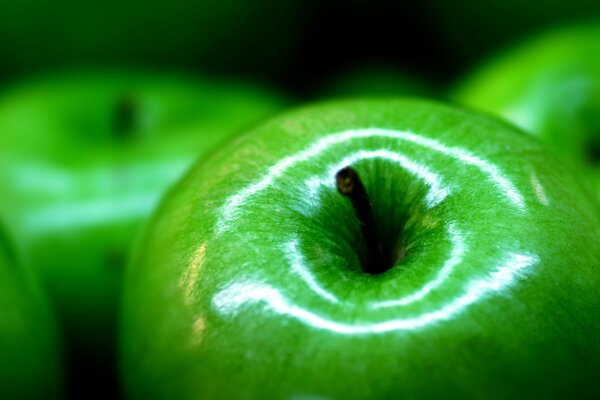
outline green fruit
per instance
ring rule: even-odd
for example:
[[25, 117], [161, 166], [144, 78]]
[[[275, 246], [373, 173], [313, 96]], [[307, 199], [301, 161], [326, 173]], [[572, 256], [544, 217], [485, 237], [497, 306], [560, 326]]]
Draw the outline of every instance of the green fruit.
[[58, 311], [69, 341], [78, 357], [88, 352], [111, 355], [104, 347], [113, 337], [122, 270], [138, 230], [168, 187], [181, 176], [190, 164], [225, 138], [278, 110], [283, 102], [266, 91], [241, 84], [207, 81], [188, 77], [128, 72], [99, 73], [89, 72], [52, 77], [14, 88], [0, 99], [0, 192], [0, 211], [41, 276]]
[[371, 65], [350, 69], [336, 73], [324, 86], [318, 98], [380, 97], [403, 96], [428, 96], [433, 91], [421, 79], [411, 74], [402, 72], [388, 66], [382, 65]]
[[3, 229], [0, 229], [0, 306], [2, 310], [0, 317], [0, 399], [32, 399], [43, 398], [52, 399], [59, 398], [61, 390], [62, 368], [60, 348], [55, 321], [46, 299], [43, 295], [38, 282], [29, 269], [24, 268], [9, 242]]
[[539, 137], [559, 154], [577, 164], [592, 178], [596, 189], [600, 193], [600, 22], [562, 28], [546, 33], [502, 54], [481, 67], [456, 88], [451, 96], [460, 102], [504, 117], [525, 130]]
[[304, 7], [299, 1], [293, 0], [284, 4], [273, 0], [218, 0], [206, 1], [175, 0], [163, 1], [131, 0], [103, 0], [92, 4], [75, 0], [2, 0], [0, 4], [0, 69], [18, 72], [43, 69], [48, 66], [118, 63], [150, 63], [186, 66], [196, 65], [213, 70], [229, 70], [267, 74], [281, 70], [293, 48], [298, 41]]
[[[126, 276], [122, 330], [123, 369], [128, 393], [134, 398], [331, 398], [348, 399], [417, 398], [571, 398], [600, 395], [600, 295], [600, 210], [590, 189], [530, 137], [488, 117], [422, 100], [340, 102], [305, 108], [273, 120], [234, 141], [198, 165], [167, 195], [141, 243]], [[368, 224], [359, 223], [350, 201], [336, 190], [336, 173], [349, 164], [357, 170], [370, 197], [375, 228], [387, 272], [368, 274], [376, 249], [362, 232]]]

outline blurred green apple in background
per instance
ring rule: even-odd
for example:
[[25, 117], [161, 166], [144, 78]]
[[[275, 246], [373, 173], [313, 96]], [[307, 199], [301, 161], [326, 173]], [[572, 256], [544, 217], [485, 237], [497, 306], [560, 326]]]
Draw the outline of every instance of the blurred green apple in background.
[[1, 399], [61, 399], [62, 367], [61, 343], [59, 339], [54, 315], [40, 287], [38, 278], [23, 263], [22, 257], [18, 256], [4, 230], [0, 225], [0, 395]]
[[79, 65], [83, 63], [133, 63], [200, 67], [212, 70], [241, 72], [247, 74], [272, 74], [282, 69], [297, 43], [303, 21], [304, 3], [298, 0], [280, 2], [273, 0], [109, 0], [86, 2], [75, 0], [1, 0], [0, 8], [0, 70], [25, 72], [51, 66]]
[[372, 64], [358, 67], [348, 68], [337, 72], [327, 80], [319, 92], [317, 98], [337, 98], [380, 97], [403, 96], [419, 96], [424, 97], [433, 93], [433, 89], [422, 79], [415, 74], [397, 69], [391, 66], [385, 65]]
[[502, 116], [541, 139], [563, 157], [571, 160], [586, 171], [593, 181], [600, 196], [600, 20], [599, 22], [562, 27], [538, 36], [492, 59], [467, 76], [453, 91], [451, 97], [464, 104]]
[[[304, 108], [274, 119], [240, 137], [194, 167], [165, 198], [141, 242], [126, 274], [122, 326], [123, 373], [128, 394], [137, 399], [458, 399], [598, 398], [600, 394], [600, 273], [600, 210], [593, 192], [575, 172], [558, 161], [536, 141], [496, 119], [426, 101], [408, 100], [374, 100], [330, 103]], [[350, 165], [362, 180], [344, 174]]]
[[185, 76], [122, 71], [97, 73], [91, 71], [46, 77], [14, 87], [0, 96], [0, 212], [42, 278], [61, 319], [72, 353], [93, 367], [89, 352], [101, 357], [113, 355], [104, 346], [113, 341], [120, 281], [129, 250], [139, 228], [167, 188], [182, 175], [193, 161], [227, 137], [280, 109], [285, 101], [268, 91], [238, 82], [203, 80]]

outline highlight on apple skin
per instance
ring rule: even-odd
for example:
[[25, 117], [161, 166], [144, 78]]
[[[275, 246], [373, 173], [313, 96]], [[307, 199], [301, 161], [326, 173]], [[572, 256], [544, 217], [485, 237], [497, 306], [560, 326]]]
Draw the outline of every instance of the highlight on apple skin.
[[[254, 398], [323, 398], [358, 399], [403, 398], [593, 398], [600, 395], [600, 308], [600, 211], [593, 192], [579, 175], [548, 152], [536, 140], [491, 117], [426, 101], [400, 100], [335, 102], [301, 108], [272, 120], [234, 140], [191, 170], [162, 202], [137, 249], [126, 276], [121, 344], [123, 377], [128, 396], [141, 399]], [[336, 175], [349, 165], [359, 175], [369, 199], [379, 245], [389, 263], [383, 273], [364, 272], [370, 250], [351, 200], [336, 189]]]

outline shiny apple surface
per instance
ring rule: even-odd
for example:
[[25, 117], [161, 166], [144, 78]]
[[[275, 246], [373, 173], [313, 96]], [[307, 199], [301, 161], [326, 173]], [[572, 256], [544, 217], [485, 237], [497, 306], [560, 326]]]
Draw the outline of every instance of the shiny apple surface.
[[[123, 371], [128, 392], [133, 398], [510, 398], [579, 396], [599, 392], [600, 350], [599, 299], [600, 213], [592, 191], [569, 169], [556, 160], [534, 140], [495, 119], [425, 101], [397, 100], [328, 103], [297, 110], [272, 121], [234, 141], [191, 171], [165, 199], [142, 241], [126, 278], [122, 332]], [[374, 275], [363, 272], [366, 251], [361, 229], [348, 200], [336, 192], [335, 174], [349, 164], [359, 172], [370, 197], [382, 248], [395, 261], [386, 272]]]

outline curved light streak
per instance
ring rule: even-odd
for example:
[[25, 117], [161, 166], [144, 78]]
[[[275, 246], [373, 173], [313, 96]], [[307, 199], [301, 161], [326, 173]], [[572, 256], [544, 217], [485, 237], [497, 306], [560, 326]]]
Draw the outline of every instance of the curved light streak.
[[76, 195], [82, 188], [88, 185], [96, 190], [115, 190], [120, 183], [118, 177], [122, 175], [126, 176], [145, 177], [153, 182], [172, 181], [184, 173], [190, 163], [190, 160], [172, 159], [165, 162], [152, 162], [138, 163], [132, 166], [104, 165], [81, 166], [75, 169], [58, 168], [53, 165], [37, 163], [33, 161], [12, 166], [4, 175], [10, 179], [10, 185], [16, 190], [53, 196]]
[[317, 193], [318, 187], [323, 186], [335, 188], [334, 180], [331, 178], [341, 169], [356, 162], [369, 159], [379, 159], [393, 161], [399, 164], [400, 166], [427, 183], [429, 190], [425, 200], [427, 208], [433, 208], [447, 197], [449, 193], [449, 189], [443, 185], [441, 177], [437, 174], [425, 166], [417, 163], [398, 153], [385, 149], [380, 149], [376, 150], [360, 150], [349, 155], [339, 162], [329, 167], [326, 173], [319, 177], [312, 177], [304, 181], [312, 194]]
[[349, 130], [325, 136], [306, 149], [290, 156], [284, 158], [269, 168], [266, 174], [258, 181], [244, 188], [229, 198], [221, 209], [221, 214], [216, 226], [217, 233], [222, 233], [228, 229], [228, 223], [233, 219], [237, 209], [245, 204], [248, 198], [270, 186], [274, 180], [280, 177], [291, 167], [318, 155], [334, 145], [355, 139], [378, 137], [407, 141], [433, 150], [474, 166], [487, 175], [497, 188], [519, 209], [524, 210], [525, 202], [523, 197], [513, 183], [505, 177], [497, 166], [482, 159], [462, 148], [447, 146], [434, 139], [428, 138], [409, 132], [375, 128], [363, 128], [365, 129]]
[[236, 314], [245, 304], [262, 303], [273, 312], [292, 318], [305, 325], [324, 330], [346, 335], [377, 334], [405, 330], [412, 330], [424, 327], [440, 321], [447, 320], [465, 310], [465, 308], [492, 293], [500, 291], [509, 286], [519, 277], [525, 273], [526, 269], [539, 261], [537, 255], [516, 253], [509, 253], [504, 261], [490, 274], [486, 277], [472, 280], [463, 294], [449, 302], [437, 310], [424, 313], [415, 317], [391, 319], [383, 322], [350, 324], [329, 319], [292, 303], [276, 288], [261, 282], [236, 282], [224, 288], [213, 297], [212, 304], [217, 311], [222, 314]]
[[299, 243], [298, 239], [293, 239], [285, 245], [285, 253], [290, 260], [290, 265], [293, 272], [300, 276], [300, 277], [314, 292], [327, 301], [334, 303], [338, 303], [340, 301], [334, 295], [319, 285], [315, 278], [307, 268], [304, 260], [299, 250], [298, 251]]
[[466, 249], [464, 241], [464, 236], [455, 223], [449, 223], [447, 228], [451, 238], [452, 246], [452, 250], [450, 256], [446, 261], [436, 277], [417, 291], [407, 296], [398, 299], [376, 302], [369, 307], [373, 309], [386, 308], [400, 306], [405, 306], [421, 300], [427, 296], [431, 292], [442, 285], [455, 268], [463, 259]]
[[[442, 285], [455, 268], [463, 259], [466, 250], [466, 246], [464, 242], [464, 235], [454, 222], [450, 222], [447, 226], [452, 248], [450, 256], [446, 261], [434, 279], [417, 291], [402, 298], [377, 302], [370, 305], [371, 309], [389, 308], [399, 306], [405, 306], [414, 303], [423, 299], [431, 292]], [[299, 250], [299, 239], [295, 238], [284, 246], [284, 251], [289, 260], [292, 271], [300, 277], [306, 285], [310, 287], [315, 294], [327, 301], [333, 303], [339, 303], [340, 301], [335, 295], [320, 285], [306, 266], [307, 263]]]
[[[62, 169], [42, 164], [24, 165], [15, 166], [7, 175], [10, 179], [9, 184], [18, 192], [25, 192], [29, 198], [36, 199], [41, 195], [52, 199], [39, 205], [35, 204], [31, 207], [31, 211], [24, 215], [23, 226], [34, 235], [44, 235], [53, 231], [75, 227], [85, 227], [117, 221], [122, 221], [147, 215], [155, 208], [163, 192], [161, 188], [170, 184], [183, 174], [190, 162], [183, 160], [170, 160], [167, 162], [138, 164], [132, 167], [120, 168], [116, 166], [111, 169], [93, 166], [77, 170]], [[129, 186], [124, 185], [119, 177], [128, 177]], [[140, 177], [151, 183], [140, 183]], [[93, 188], [89, 191], [80, 189], [88, 187]]]
[[150, 192], [127, 195], [117, 197], [94, 199], [67, 202], [44, 207], [36, 210], [25, 216], [23, 226], [35, 235], [39, 236], [50, 232], [73, 227], [79, 228], [105, 224], [109, 222], [124, 221], [148, 215], [155, 207], [160, 200], [161, 194], [155, 190]]

